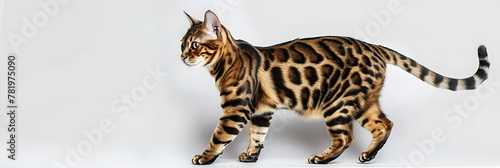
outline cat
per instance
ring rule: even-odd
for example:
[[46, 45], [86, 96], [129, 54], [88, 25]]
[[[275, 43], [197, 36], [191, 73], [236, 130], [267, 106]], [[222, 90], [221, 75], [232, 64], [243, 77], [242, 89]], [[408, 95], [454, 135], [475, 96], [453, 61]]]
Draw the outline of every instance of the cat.
[[357, 159], [361, 162], [371, 161], [389, 138], [393, 124], [381, 111], [378, 101], [385, 76], [386, 64], [394, 64], [435, 87], [453, 90], [473, 90], [486, 79], [489, 66], [486, 48], [482, 44], [478, 49], [479, 67], [473, 76], [462, 79], [449, 78], [432, 71], [410, 58], [383, 46], [370, 44], [353, 38], [329, 36], [298, 39], [267, 47], [256, 47], [242, 40], [235, 40], [213, 12], [209, 10], [205, 13], [204, 21], [200, 21], [185, 13], [191, 25], [182, 40], [181, 49], [181, 59], [188, 66], [205, 66], [214, 78], [221, 97], [223, 113], [206, 150], [192, 159], [192, 164], [212, 164], [228, 144], [235, 138], [245, 125], [249, 125], [250, 142], [246, 152], [239, 155], [240, 162], [256, 162], [260, 153], [274, 112], [278, 109], [288, 109], [296, 111], [300, 115], [311, 117], [318, 116], [323, 117], [332, 139], [332, 144], [321, 154], [311, 156], [307, 161], [312, 164], [326, 164], [338, 157], [353, 141], [352, 123], [355, 121], [372, 133], [373, 138], [367, 150], [361, 153]]

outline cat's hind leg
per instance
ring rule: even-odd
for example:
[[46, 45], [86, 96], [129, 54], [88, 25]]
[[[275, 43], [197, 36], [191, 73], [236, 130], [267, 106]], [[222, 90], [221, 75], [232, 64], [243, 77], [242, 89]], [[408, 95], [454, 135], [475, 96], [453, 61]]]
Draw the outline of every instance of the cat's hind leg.
[[379, 105], [375, 102], [368, 107], [360, 116], [356, 118], [357, 122], [363, 127], [372, 133], [372, 140], [367, 150], [361, 153], [361, 154], [358, 158], [360, 162], [367, 162], [373, 159], [377, 153], [383, 146], [387, 140], [390, 134], [393, 124], [384, 114], [380, 109]]
[[351, 144], [355, 140], [352, 131], [352, 116], [350, 115], [356, 109], [352, 106], [348, 105], [346, 106], [344, 101], [339, 101], [341, 102], [336, 103], [331, 107], [325, 110], [324, 116], [328, 130], [332, 138], [332, 143], [330, 147], [325, 150], [322, 154], [318, 155], [314, 155], [309, 158], [308, 162], [312, 164], [326, 164], [335, 159], [347, 149]]

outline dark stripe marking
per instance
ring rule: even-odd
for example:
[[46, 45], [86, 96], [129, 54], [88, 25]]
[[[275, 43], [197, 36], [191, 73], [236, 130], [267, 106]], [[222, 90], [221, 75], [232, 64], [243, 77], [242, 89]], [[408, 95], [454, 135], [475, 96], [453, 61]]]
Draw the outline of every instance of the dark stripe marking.
[[466, 87], [467, 90], [471, 90], [476, 88], [475, 85], [476, 81], [475, 81], [474, 77], [471, 77], [464, 79]]
[[247, 80], [246, 83], [246, 94], [251, 94], [252, 93], [251, 84], [249, 80]]
[[220, 94], [220, 96], [226, 96], [232, 93], [232, 91], [222, 91]]
[[429, 74], [429, 69], [425, 68], [427, 67], [421, 66], [421, 72], [419, 77], [420, 79], [425, 81], [425, 77]]
[[310, 95], [310, 92], [308, 88], [306, 87], [304, 87], [301, 91], [301, 97], [302, 107], [306, 109], [308, 108], [308, 103]]
[[240, 112], [244, 114], [245, 114], [245, 118], [247, 121], [251, 119], [251, 115], [250, 111], [243, 109], [239, 109], [241, 110], [237, 110]]
[[220, 118], [221, 121], [226, 120], [230, 120], [235, 122], [239, 122], [242, 123], [247, 124], [247, 120], [248, 121], [245, 117], [243, 117], [236, 115], [231, 115], [233, 116], [229, 116]]
[[235, 135], [239, 134], [239, 130], [235, 128], [226, 126], [222, 126], [224, 131], [229, 134], [234, 135]]
[[270, 66], [270, 60], [266, 59], [264, 62], [264, 67], [263, 68], [265, 71], [269, 70]]
[[[324, 42], [330, 41], [332, 40], [325, 40], [327, 39], [323, 40], [318, 43], [322, 48], [322, 49], [328, 53], [327, 55], [326, 55], [328, 59], [332, 60], [339, 68], [344, 68], [344, 64], [343, 60], [338, 57], [336, 53], [331, 50], [330, 47]], [[343, 53], [344, 56], [346, 54], [344, 53]], [[340, 53], [342, 54], [342, 52]]]
[[254, 125], [258, 127], [269, 127], [270, 125], [270, 121], [271, 117], [270, 114], [262, 114], [264, 115], [253, 116], [251, 120], [253, 125]]
[[361, 126], [364, 127], [364, 126], [369, 120], [368, 119], [364, 119], [362, 122]]
[[281, 102], [284, 103], [284, 99], [283, 96], [285, 96], [289, 98], [293, 108], [296, 104], [296, 98], [293, 91], [286, 87], [284, 81], [282, 72], [280, 68], [278, 67], [273, 67], [271, 70], [271, 78], [273, 82], [275, 87], [275, 91], [276, 91], [279, 97]]
[[353, 45], [357, 54], [362, 54], [362, 51], [360, 46], [357, 40], [349, 39], [353, 41], [354, 41]]
[[444, 77], [442, 75], [435, 73], [434, 82], [435, 85], [438, 86], [443, 82]]
[[448, 83], [448, 89], [455, 91], [457, 89], [458, 81], [457, 79], [449, 78], [448, 77], [449, 82]]
[[480, 79], [484, 80], [488, 78], [487, 73], [484, 69], [478, 69], [475, 74], [474, 76], [478, 76]]
[[314, 108], [318, 105], [316, 104], [320, 104], [320, 102], [318, 101], [320, 97], [320, 91], [319, 89], [315, 89], [313, 92], [312, 96], [313, 102], [313, 107], [311, 108]]
[[248, 105], [248, 101], [241, 99], [233, 99], [235, 100], [229, 100], [224, 102], [224, 104], [220, 105], [223, 107], [221, 108], [230, 107], [242, 106], [246, 106]]
[[241, 95], [246, 89], [246, 85], [242, 85], [244, 86], [239, 87], [236, 92], [236, 95]]
[[344, 102], [342, 101], [340, 102], [336, 105], [333, 107], [329, 109], [325, 112], [324, 111], [324, 116], [325, 118], [331, 115], [341, 108], [344, 104]]
[[338, 134], [349, 135], [349, 131], [342, 129], [334, 129], [336, 130], [329, 129], [329, 131], [330, 133], [336, 135], [334, 134]]
[[[324, 60], [323, 56], [316, 51], [313, 47], [306, 43], [305, 43], [298, 42], [294, 44], [293, 43], [292, 48], [295, 49], [305, 56], [309, 58], [311, 63], [317, 64], [323, 61]], [[292, 58], [293, 60], [293, 57]]]
[[215, 144], [222, 144], [226, 145], [230, 143], [232, 141], [230, 140], [226, 141], [222, 141], [215, 137], [217, 136], [213, 135], [212, 138], [212, 142]]
[[342, 125], [350, 123], [352, 120], [352, 118], [351, 117], [347, 117], [339, 116], [326, 122], [326, 125], [329, 127], [331, 127], [335, 125]]

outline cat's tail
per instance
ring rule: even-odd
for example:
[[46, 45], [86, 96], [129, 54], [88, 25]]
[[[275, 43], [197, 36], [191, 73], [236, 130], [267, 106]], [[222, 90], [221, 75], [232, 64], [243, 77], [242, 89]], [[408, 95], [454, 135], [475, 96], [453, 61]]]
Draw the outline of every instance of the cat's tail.
[[424, 81], [436, 87], [441, 88], [452, 90], [470, 90], [474, 89], [485, 80], [489, 77], [487, 75], [490, 64], [488, 61], [487, 50], [485, 46], [481, 44], [478, 49], [479, 66], [475, 74], [469, 77], [460, 79], [446, 77], [433, 71], [418, 63], [412, 59], [405, 56], [395, 51], [385, 47], [381, 46], [386, 53], [387, 57], [383, 56], [387, 63], [393, 64], [403, 69]]

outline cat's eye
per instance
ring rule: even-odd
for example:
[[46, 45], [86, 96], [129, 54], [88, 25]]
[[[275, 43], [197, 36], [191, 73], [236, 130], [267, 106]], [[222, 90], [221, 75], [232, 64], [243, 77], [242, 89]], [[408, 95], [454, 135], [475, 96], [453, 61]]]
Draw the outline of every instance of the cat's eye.
[[198, 48], [200, 44], [199, 42], [193, 42], [191, 45], [191, 49], [195, 50], [198, 49]]

